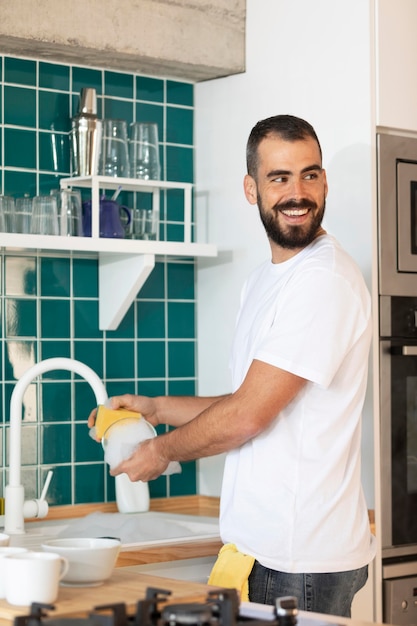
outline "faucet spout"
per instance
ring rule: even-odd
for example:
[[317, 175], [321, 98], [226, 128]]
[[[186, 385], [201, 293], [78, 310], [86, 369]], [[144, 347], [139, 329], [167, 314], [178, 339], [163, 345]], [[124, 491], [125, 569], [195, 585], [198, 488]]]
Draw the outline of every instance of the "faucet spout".
[[97, 404], [105, 404], [108, 399], [107, 393], [103, 383], [96, 373], [89, 367], [83, 363], [72, 359], [59, 357], [47, 359], [36, 364], [25, 372], [17, 382], [12, 393], [10, 408], [9, 465], [9, 482], [5, 490], [5, 532], [9, 534], [24, 534], [24, 488], [21, 482], [21, 430], [23, 397], [26, 389], [33, 379], [42, 374], [54, 370], [66, 370], [76, 373], [87, 381], [92, 388], [95, 395]]

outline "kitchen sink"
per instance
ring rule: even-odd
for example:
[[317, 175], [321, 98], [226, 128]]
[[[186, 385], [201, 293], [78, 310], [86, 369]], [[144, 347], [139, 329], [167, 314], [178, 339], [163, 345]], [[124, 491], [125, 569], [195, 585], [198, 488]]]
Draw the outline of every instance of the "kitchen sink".
[[207, 584], [208, 579], [213, 566], [216, 560], [217, 556], [208, 556], [204, 557], [199, 557], [170, 561], [131, 566], [128, 569], [136, 573], [173, 579]]
[[32, 549], [39, 548], [43, 542], [54, 538], [75, 537], [115, 537], [121, 540], [122, 548], [169, 544], [181, 542], [187, 542], [204, 539], [214, 539], [219, 538], [219, 526], [217, 518], [211, 517], [149, 511], [140, 513], [108, 513], [94, 512], [84, 517], [58, 520], [46, 520], [26, 523], [25, 534], [11, 536], [11, 545], [23, 546]]

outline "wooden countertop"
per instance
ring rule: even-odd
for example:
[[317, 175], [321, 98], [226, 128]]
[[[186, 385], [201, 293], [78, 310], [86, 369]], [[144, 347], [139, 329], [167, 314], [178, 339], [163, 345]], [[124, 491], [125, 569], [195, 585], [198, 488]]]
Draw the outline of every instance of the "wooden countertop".
[[[144, 594], [148, 586], [170, 589], [173, 593], [172, 602], [204, 602], [209, 590], [214, 588], [204, 584], [136, 573], [135, 568], [130, 566], [197, 557], [216, 555], [222, 544], [219, 540], [205, 540], [150, 548], [126, 550], [121, 553], [114, 573], [110, 580], [94, 591], [94, 598], [91, 588], [81, 589], [60, 588], [56, 609], [51, 617], [82, 614], [96, 605], [111, 602], [126, 602], [131, 609]], [[194, 515], [211, 516], [215, 517], [219, 515], [219, 498], [198, 495], [168, 498], [151, 499], [150, 510]], [[47, 519], [65, 519], [85, 516], [96, 511], [109, 512], [117, 511], [116, 503], [105, 503], [71, 506], [51, 507]], [[28, 611], [23, 607], [13, 607], [0, 599], [0, 626], [9, 626], [15, 615], [24, 615]], [[314, 615], [322, 621], [352, 626], [369, 626], [369, 623], [321, 615]], [[372, 512], [370, 512], [371, 527], [374, 533]], [[299, 613], [311, 619], [314, 614]]]
[[[110, 580], [97, 588], [80, 588], [74, 589], [61, 587], [55, 611], [49, 617], [54, 617], [82, 614], [99, 604], [115, 602], [125, 602], [132, 611], [138, 600], [144, 597], [145, 591], [148, 586], [172, 590], [172, 602], [201, 602], [205, 600], [210, 587], [204, 584], [146, 575], [137, 573], [130, 566], [189, 558], [216, 555], [222, 545], [220, 540], [213, 539], [138, 549], [134, 548], [121, 552], [117, 562], [117, 566]], [[150, 499], [150, 510], [157, 511], [214, 517], [219, 516], [219, 497], [195, 496]], [[69, 506], [50, 507], [46, 520], [66, 519], [82, 517], [94, 512], [117, 512], [116, 503], [104, 503]], [[15, 615], [27, 615], [27, 607], [13, 607], [4, 600], [0, 600], [0, 626], [9, 626]]]
[[[218, 517], [220, 506], [220, 499], [217, 497], [195, 495], [164, 498], [152, 498], [150, 501], [150, 510], [156, 511], [169, 512], [184, 514]], [[81, 517], [97, 511], [108, 512], [114, 512], [118, 510], [115, 502], [109, 503], [85, 504], [60, 506], [50, 507], [47, 518], [45, 519], [63, 519]]]
[[[124, 603], [129, 613], [134, 612], [138, 600], [144, 599], [147, 587], [154, 587], [171, 591], [169, 602], [201, 602], [205, 601], [209, 589], [215, 588], [204, 584], [146, 575], [135, 572], [134, 568], [125, 567], [115, 569], [110, 579], [97, 587], [59, 587], [58, 599], [54, 604], [55, 610], [49, 614], [51, 618], [83, 616], [97, 606], [115, 603]], [[0, 626], [10, 626], [10, 622], [18, 615], [28, 615], [29, 607], [11, 605], [4, 600], [0, 600]]]
[[[208, 592], [216, 588], [204, 584], [192, 582], [180, 581], [173, 579], [146, 575], [135, 572], [135, 568], [126, 567], [115, 570], [111, 578], [100, 587], [72, 588], [60, 587], [58, 598], [54, 605], [55, 609], [48, 614], [51, 619], [85, 616], [93, 607], [115, 603], [125, 603], [128, 613], [133, 613], [136, 608], [137, 601], [145, 596], [146, 588], [151, 587], [172, 591], [168, 603], [204, 602], [207, 598]], [[370, 622], [299, 611], [299, 622], [301, 626], [307, 626], [300, 619], [308, 620], [308, 626], [322, 626], [327, 623], [331, 626], [371, 626]], [[9, 626], [16, 616], [28, 615], [28, 607], [12, 606], [4, 600], [0, 600], [0, 626]], [[379, 624], [373, 626], [384, 626]]]

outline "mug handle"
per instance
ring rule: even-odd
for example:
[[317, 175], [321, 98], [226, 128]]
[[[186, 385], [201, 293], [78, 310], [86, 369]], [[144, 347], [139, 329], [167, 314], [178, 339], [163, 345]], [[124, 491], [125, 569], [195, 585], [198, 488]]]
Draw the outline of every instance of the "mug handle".
[[130, 225], [131, 219], [131, 212], [129, 208], [125, 206], [120, 206], [119, 208], [127, 214], [127, 221], [124, 226], [126, 227]]
[[69, 567], [69, 562], [67, 558], [60, 556], [61, 568], [59, 578], [59, 580], [63, 580], [61, 579], [67, 574]]

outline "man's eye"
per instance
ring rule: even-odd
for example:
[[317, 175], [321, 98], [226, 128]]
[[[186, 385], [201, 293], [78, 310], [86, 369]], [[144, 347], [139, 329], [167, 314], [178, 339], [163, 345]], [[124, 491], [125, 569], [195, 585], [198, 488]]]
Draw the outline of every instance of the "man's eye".
[[318, 179], [319, 176], [317, 172], [315, 171], [313, 172], [307, 173], [304, 177], [305, 180], [314, 180]]
[[286, 176], [281, 176], [274, 178], [274, 182], [281, 183], [287, 182], [288, 181], [288, 177]]

